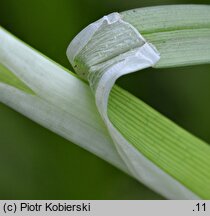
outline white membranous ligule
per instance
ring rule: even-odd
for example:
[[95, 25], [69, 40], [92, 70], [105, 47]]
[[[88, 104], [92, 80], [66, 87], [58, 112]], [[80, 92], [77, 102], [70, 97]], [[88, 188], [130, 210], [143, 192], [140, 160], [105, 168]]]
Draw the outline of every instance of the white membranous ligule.
[[159, 193], [170, 199], [198, 199], [198, 197], [183, 185], [162, 170], [148, 159], [123, 137], [123, 136], [112, 124], [107, 114], [107, 109], [109, 94], [115, 82], [120, 76], [147, 68], [156, 64], [160, 58], [160, 55], [153, 45], [148, 43], [132, 25], [122, 20], [120, 14], [116, 13], [112, 13], [91, 24], [78, 34], [73, 40], [69, 46], [67, 51], [67, 55], [76, 72], [83, 78], [88, 81], [94, 94], [97, 107], [102, 117], [115, 144], [116, 149], [123, 160], [134, 177]]

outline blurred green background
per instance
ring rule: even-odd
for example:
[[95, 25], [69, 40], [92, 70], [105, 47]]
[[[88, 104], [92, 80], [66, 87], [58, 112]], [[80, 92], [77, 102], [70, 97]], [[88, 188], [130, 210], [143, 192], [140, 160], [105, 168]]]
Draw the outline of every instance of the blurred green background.
[[[71, 143], [47, 130], [0, 103], [0, 199], [163, 199], [161, 197], [133, 179], [97, 157]], [[65, 54], [67, 46], [73, 37], [85, 26], [108, 13], [142, 7], [167, 4], [200, 3], [209, 3], [209, 1], [155, 0], [108, 0], [104, 1], [92, 0], [0, 0], [0, 25], [24, 41], [65, 67], [71, 69]], [[186, 67], [171, 69], [148, 69], [119, 79], [118, 84], [146, 102], [159, 111], [173, 120], [180, 125], [204, 140], [210, 143], [210, 92], [210, 65], [201, 65], [200, 66]]]

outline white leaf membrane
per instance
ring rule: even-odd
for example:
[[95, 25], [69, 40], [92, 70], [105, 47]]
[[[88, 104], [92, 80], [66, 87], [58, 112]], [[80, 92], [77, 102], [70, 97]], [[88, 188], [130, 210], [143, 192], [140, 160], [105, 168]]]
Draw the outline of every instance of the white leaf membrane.
[[113, 140], [118, 153], [127, 166], [128, 169], [134, 177], [155, 191], [170, 199], [200, 199], [199, 197], [171, 176], [165, 172], [148, 159], [123, 137], [123, 136], [113, 125], [109, 119], [107, 112], [108, 100], [110, 92], [115, 82], [120, 76], [141, 70], [155, 65], [161, 57], [153, 45], [148, 43], [136, 29], [130, 24], [122, 20], [119, 13], [112, 13], [89, 25], [76, 36], [70, 44], [67, 50], [67, 55], [69, 60], [77, 73], [84, 79], [88, 80], [95, 97], [96, 104], [99, 112], [108, 129], [109, 133]]

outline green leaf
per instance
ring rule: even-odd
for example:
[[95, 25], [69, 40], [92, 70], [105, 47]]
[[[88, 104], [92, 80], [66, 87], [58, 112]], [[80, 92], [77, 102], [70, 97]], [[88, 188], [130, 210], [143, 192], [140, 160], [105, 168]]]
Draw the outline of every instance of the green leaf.
[[124, 20], [130, 23], [150, 42], [157, 48], [161, 55], [161, 59], [155, 67], [159, 68], [168, 67], [173, 67], [206, 63], [210, 63], [210, 5], [171, 5], [169, 6], [162, 6], [142, 8], [123, 12], [122, 16]]

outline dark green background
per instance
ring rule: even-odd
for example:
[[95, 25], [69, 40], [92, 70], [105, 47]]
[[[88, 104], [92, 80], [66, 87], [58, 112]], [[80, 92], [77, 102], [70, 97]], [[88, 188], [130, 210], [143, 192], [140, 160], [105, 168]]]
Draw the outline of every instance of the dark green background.
[[[161, 199], [161, 197], [148, 189], [141, 184], [95, 156], [36, 124], [0, 103], [0, 199]], [[65, 54], [67, 46], [71, 40], [83, 27], [106, 14], [116, 11], [121, 11], [145, 6], [184, 3], [209, 3], [209, 1], [147, 0], [110, 0], [106, 1], [92, 0], [87, 1], [77, 0], [0, 0], [0, 24], [8, 30], [35, 48], [67, 68], [71, 68]], [[123, 77], [117, 83], [131, 92], [179, 124], [204, 140], [210, 143], [210, 84], [210, 65], [197, 66], [162, 70], [148, 69], [141, 72]]]

